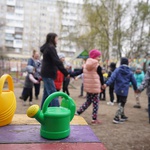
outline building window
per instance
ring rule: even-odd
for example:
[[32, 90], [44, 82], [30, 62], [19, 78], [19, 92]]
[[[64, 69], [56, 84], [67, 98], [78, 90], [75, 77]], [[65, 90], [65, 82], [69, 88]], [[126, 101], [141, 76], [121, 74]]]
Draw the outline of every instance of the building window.
[[13, 47], [13, 40], [5, 40], [5, 45], [9, 47]]
[[21, 0], [17, 0], [16, 3], [17, 6], [23, 7], [23, 1]]
[[11, 52], [14, 51], [14, 48], [10, 47], [6, 47], [7, 51]]
[[22, 44], [22, 40], [15, 40], [16, 44]]
[[17, 48], [15, 50], [16, 53], [20, 53], [21, 51], [21, 49]]
[[15, 38], [20, 39], [22, 39], [22, 35], [18, 34], [15, 34]]
[[16, 27], [15, 30], [17, 32], [23, 32], [23, 28]]
[[6, 41], [7, 40], [12, 40], [10, 41], [14, 40], [13, 34], [6, 33], [5, 36]]
[[11, 6], [7, 6], [7, 12], [14, 13], [15, 9], [15, 7]]

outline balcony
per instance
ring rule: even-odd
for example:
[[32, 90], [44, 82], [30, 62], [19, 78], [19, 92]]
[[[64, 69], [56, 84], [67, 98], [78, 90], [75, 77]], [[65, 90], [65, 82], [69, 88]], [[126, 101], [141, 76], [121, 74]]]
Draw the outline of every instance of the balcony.
[[13, 41], [14, 39], [14, 37], [12, 36], [5, 36], [5, 40]]
[[16, 27], [23, 28], [24, 24], [23, 26], [23, 21], [17, 21], [13, 20], [11, 21], [7, 21], [7, 26], [12, 27]]
[[15, 28], [13, 27], [6, 27], [5, 32], [6, 33], [14, 34], [15, 32]]
[[15, 11], [15, 13], [20, 14], [24, 14], [24, 12], [23, 8], [21, 9], [16, 8]]
[[22, 34], [15, 34], [15, 38], [18, 39], [22, 39]]
[[15, 31], [15, 33], [21, 33], [22, 35], [23, 31], [23, 28], [17, 28], [16, 26]]
[[23, 22], [16, 21], [15, 23], [15, 27], [23, 28]]
[[6, 15], [6, 19], [11, 20], [17, 20], [21, 21], [25, 19], [24, 18], [23, 14], [17, 14], [11, 13], [7, 13]]
[[16, 0], [7, 0], [6, 4], [11, 6], [15, 6], [16, 4]]
[[13, 41], [7, 40], [5, 42], [5, 46], [9, 47], [13, 47]]
[[15, 14], [9, 13], [6, 14], [6, 19], [10, 19], [14, 20], [15, 16]]
[[22, 48], [23, 44], [22, 45], [22, 40], [14, 40], [13, 43], [13, 47], [18, 48]]

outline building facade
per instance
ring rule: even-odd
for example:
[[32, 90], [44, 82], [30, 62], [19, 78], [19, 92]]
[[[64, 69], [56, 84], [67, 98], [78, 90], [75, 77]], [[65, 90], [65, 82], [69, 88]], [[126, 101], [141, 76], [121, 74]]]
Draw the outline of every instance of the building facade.
[[78, 47], [74, 41], [72, 39], [73, 37], [78, 36], [80, 28], [78, 27], [80, 23], [81, 23], [83, 18], [82, 17], [83, 14], [82, 9], [83, 5], [82, 0], [73, 1], [65, 0], [59, 0], [58, 2], [58, 6], [60, 10], [61, 21], [60, 36], [61, 37], [60, 44], [61, 48], [60, 46], [61, 51], [66, 53], [67, 55], [71, 57], [74, 56], [75, 52], [77, 51]]
[[81, 18], [82, 8], [82, 4], [80, 0], [75, 2], [70, 0], [1, 0], [0, 3], [0, 55], [17, 58], [27, 58], [31, 56], [33, 48], [38, 51], [40, 46], [44, 43], [47, 33], [54, 32], [58, 34], [60, 38], [60, 41], [58, 47], [58, 51], [61, 51], [65, 53], [69, 56], [73, 56], [77, 49], [77, 48], [75, 43], [70, 41], [68, 37], [70, 33], [75, 34], [77, 29], [76, 28], [76, 24]]

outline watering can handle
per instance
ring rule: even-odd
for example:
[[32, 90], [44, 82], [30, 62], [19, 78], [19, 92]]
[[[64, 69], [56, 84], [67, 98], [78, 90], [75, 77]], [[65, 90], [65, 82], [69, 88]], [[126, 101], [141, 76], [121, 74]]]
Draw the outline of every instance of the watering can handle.
[[57, 92], [53, 93], [47, 97], [43, 105], [42, 109], [43, 113], [45, 113], [48, 107], [50, 102], [55, 98], [59, 96], [61, 96], [65, 98], [66, 99], [70, 98], [69, 97], [68, 95], [62, 92]]
[[8, 81], [8, 87], [10, 91], [14, 91], [14, 89], [13, 80], [11, 76], [7, 74], [3, 74], [5, 75], [1, 76], [0, 81], [0, 95], [2, 93], [3, 87], [6, 80]]

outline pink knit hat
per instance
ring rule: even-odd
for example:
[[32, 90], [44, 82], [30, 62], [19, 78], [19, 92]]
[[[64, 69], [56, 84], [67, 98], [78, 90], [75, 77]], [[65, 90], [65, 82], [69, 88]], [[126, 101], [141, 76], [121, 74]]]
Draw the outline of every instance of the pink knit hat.
[[95, 58], [101, 56], [101, 52], [99, 50], [95, 49], [91, 50], [89, 53], [89, 57], [94, 59]]

